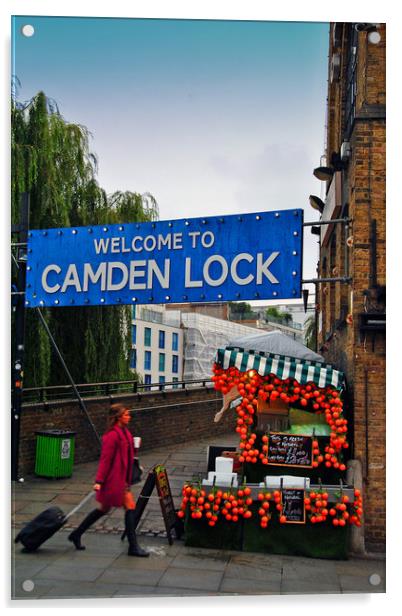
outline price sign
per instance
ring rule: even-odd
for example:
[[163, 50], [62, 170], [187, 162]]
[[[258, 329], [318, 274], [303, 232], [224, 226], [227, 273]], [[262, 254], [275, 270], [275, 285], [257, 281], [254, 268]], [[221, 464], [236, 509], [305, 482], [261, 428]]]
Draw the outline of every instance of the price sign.
[[301, 524], [305, 524], [305, 509], [304, 500], [305, 494], [304, 490], [298, 489], [283, 489], [281, 493], [282, 513], [286, 518], [286, 523]]
[[268, 446], [268, 464], [280, 466], [303, 467], [308, 468], [312, 467], [312, 436], [278, 433], [273, 433], [269, 435]]

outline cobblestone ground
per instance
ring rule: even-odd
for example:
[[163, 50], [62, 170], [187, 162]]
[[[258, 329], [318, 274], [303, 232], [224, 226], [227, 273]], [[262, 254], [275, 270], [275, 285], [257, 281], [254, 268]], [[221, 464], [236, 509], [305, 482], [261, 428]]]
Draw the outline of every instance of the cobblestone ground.
[[[239, 595], [335, 593], [385, 593], [385, 561], [380, 558], [352, 558], [347, 561], [334, 561], [266, 554], [204, 549], [184, 546], [183, 540], [168, 544], [156, 490], [145, 510], [138, 529], [141, 545], [151, 552], [148, 559], [128, 557], [127, 544], [120, 541], [119, 535], [123, 530], [123, 510], [113, 510], [84, 535], [86, 551], [76, 551], [67, 540], [67, 531], [76, 526], [87, 512], [93, 508], [94, 501], [89, 501], [80, 512], [71, 517], [68, 524], [34, 553], [23, 553], [19, 545], [12, 544], [12, 578], [11, 595], [13, 599], [90, 598], [207, 595]], [[13, 485], [12, 539], [24, 523], [49, 506], [58, 505], [66, 512], [77, 504], [92, 488], [97, 463], [75, 465], [72, 478], [53, 480], [27, 476], [24, 483]], [[197, 473], [205, 474], [207, 467], [207, 449], [209, 444], [229, 446], [236, 444], [236, 436], [231, 433], [215, 443], [205, 441], [189, 443], [179, 449], [174, 445], [141, 454], [141, 463], [147, 472], [157, 464], [164, 464], [167, 468], [172, 494], [177, 507], [180, 502], [180, 493], [183, 483]], [[142, 483], [134, 487], [136, 495], [141, 491]]]
[[[15, 484], [13, 499], [13, 525], [20, 526], [49, 506], [58, 506], [67, 513], [71, 509], [92, 489], [97, 467], [97, 461], [76, 465], [73, 470], [73, 477], [66, 479], [46, 479], [33, 476], [26, 477], [24, 483]], [[184, 482], [199, 473], [205, 476], [207, 467], [207, 452], [210, 441], [191, 442], [178, 448], [177, 445], [148, 451], [141, 454], [140, 462], [144, 469], [142, 481], [131, 488], [135, 496], [139, 494], [149, 471], [158, 463], [166, 466], [173, 499], [178, 508], [181, 501], [181, 489]], [[138, 534], [149, 534], [150, 536], [165, 535], [165, 529], [158, 498], [155, 490], [146, 507], [137, 529]], [[102, 518], [87, 532], [100, 532], [105, 533], [122, 532], [124, 528], [124, 513], [122, 509], [113, 509], [110, 513]], [[77, 526], [84, 515], [94, 507], [95, 499], [87, 502], [80, 511], [73, 515], [64, 528], [68, 530]], [[220, 439], [218, 445], [228, 446], [237, 444], [236, 435], [230, 434]]]

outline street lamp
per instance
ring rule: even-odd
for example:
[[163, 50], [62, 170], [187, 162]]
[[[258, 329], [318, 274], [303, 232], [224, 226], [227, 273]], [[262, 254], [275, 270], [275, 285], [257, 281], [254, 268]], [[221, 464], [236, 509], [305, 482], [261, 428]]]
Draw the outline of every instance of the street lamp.
[[311, 206], [312, 207], [317, 210], [321, 213], [323, 212], [325, 205], [325, 204], [319, 197], [314, 195], [310, 195], [309, 198], [309, 202]]
[[318, 167], [313, 170], [313, 175], [318, 179], [322, 181], [330, 181], [332, 178], [334, 173], [334, 169], [331, 167], [326, 167], [322, 166], [324, 167]]

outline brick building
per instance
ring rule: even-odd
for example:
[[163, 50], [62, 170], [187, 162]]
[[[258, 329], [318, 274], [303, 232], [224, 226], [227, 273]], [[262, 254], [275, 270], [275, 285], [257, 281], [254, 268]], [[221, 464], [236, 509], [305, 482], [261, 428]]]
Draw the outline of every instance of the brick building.
[[320, 253], [318, 272], [320, 278], [347, 277], [348, 281], [318, 284], [318, 350], [329, 361], [345, 373], [350, 394], [350, 428], [353, 446], [353, 457], [361, 462], [365, 507], [364, 538], [366, 551], [384, 551], [385, 543], [385, 268], [385, 24], [332, 23], [330, 28], [326, 160], [326, 166], [314, 170], [314, 175], [326, 183], [325, 203], [321, 200], [322, 220], [349, 218], [349, 223], [320, 226]]

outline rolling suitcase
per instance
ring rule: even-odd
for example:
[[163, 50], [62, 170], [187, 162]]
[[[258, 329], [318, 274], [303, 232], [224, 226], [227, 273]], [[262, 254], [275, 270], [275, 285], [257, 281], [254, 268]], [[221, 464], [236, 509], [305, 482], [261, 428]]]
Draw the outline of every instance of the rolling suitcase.
[[33, 552], [58, 531], [74, 513], [75, 513], [94, 495], [92, 491], [86, 495], [82, 501], [68, 513], [64, 514], [60, 508], [55, 506], [47, 509], [41, 513], [32, 520], [19, 532], [14, 541], [16, 543], [22, 543], [25, 551]]

